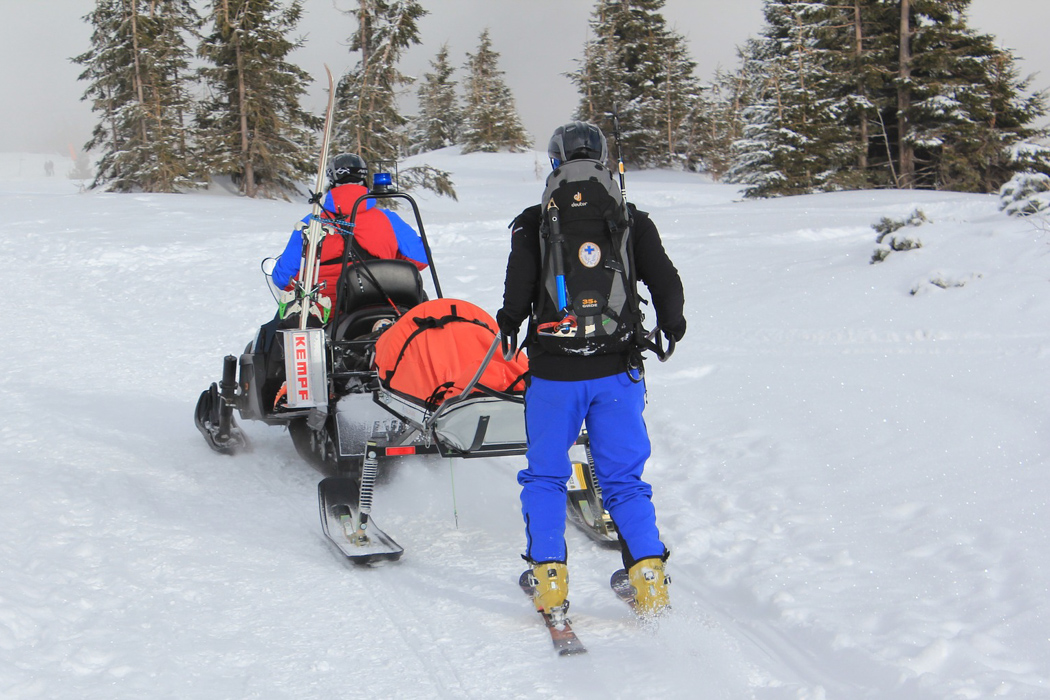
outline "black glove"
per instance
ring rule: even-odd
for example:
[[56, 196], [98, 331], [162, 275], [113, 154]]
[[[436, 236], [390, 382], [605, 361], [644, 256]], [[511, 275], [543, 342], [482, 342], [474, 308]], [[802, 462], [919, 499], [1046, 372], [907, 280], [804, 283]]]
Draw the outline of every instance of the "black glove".
[[685, 317], [683, 315], [676, 323], [669, 324], [662, 329], [664, 334], [667, 338], [672, 339], [676, 342], [681, 341], [685, 334], [687, 325]]
[[500, 331], [501, 335], [508, 339], [512, 338], [516, 338], [519, 331], [520, 323], [514, 323], [502, 308], [496, 313], [496, 321]]

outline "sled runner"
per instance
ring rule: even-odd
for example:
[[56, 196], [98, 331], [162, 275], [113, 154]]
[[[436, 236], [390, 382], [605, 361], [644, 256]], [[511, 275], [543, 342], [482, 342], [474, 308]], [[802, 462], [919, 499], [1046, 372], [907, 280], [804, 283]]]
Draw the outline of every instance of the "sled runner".
[[[375, 176], [373, 191], [356, 201], [346, 222], [324, 221], [325, 235], [345, 236], [343, 261], [334, 308], [327, 323], [302, 323], [296, 316], [267, 337], [266, 326], [240, 357], [224, 357], [222, 380], [200, 394], [194, 421], [211, 449], [229, 455], [248, 450], [248, 439], [233, 417], [287, 427], [297, 452], [328, 475], [318, 486], [322, 526], [326, 536], [348, 559], [361, 563], [398, 559], [404, 550], [371, 519], [376, 482], [389, 459], [425, 454], [462, 458], [498, 457], [525, 454], [524, 383], [527, 361], [520, 351], [503, 357], [497, 324], [485, 311], [466, 301], [444, 298], [418, 206], [411, 196], [396, 191], [380, 173]], [[429, 298], [416, 265], [405, 260], [361, 259], [350, 245], [359, 204], [365, 199], [401, 199], [410, 205], [427, 254], [434, 299]], [[601, 544], [618, 547], [616, 530], [602, 504], [584, 431], [573, 450], [574, 472], [567, 501], [568, 519]]]

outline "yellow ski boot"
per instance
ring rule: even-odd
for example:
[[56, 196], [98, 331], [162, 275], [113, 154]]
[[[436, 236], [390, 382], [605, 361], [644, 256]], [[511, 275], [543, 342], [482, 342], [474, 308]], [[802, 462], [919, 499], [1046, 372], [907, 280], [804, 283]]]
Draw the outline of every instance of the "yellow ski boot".
[[545, 612], [556, 618], [564, 613], [567, 608], [568, 578], [567, 564], [559, 562], [544, 562], [533, 565], [532, 572], [534, 586], [533, 601], [538, 611]]
[[635, 610], [640, 615], [647, 616], [656, 616], [668, 609], [670, 604], [668, 586], [671, 578], [665, 573], [663, 560], [657, 556], [637, 561], [628, 571], [630, 583], [635, 591]]

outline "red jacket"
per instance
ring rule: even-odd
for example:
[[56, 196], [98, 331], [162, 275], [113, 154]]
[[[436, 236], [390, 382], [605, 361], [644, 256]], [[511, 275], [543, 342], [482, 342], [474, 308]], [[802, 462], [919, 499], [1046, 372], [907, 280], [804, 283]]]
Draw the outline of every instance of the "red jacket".
[[[357, 246], [376, 258], [409, 260], [422, 270], [427, 266], [425, 250], [418, 233], [393, 212], [377, 207], [375, 199], [364, 199], [359, 203], [354, 222], [353, 238]], [[335, 309], [337, 286], [344, 249], [344, 236], [324, 235], [321, 244], [318, 282], [324, 284], [321, 294], [331, 299]], [[280, 288], [290, 289], [298, 274], [302, 256], [303, 240], [301, 231], [298, 227], [292, 234], [272, 273], [273, 283]], [[335, 187], [328, 192], [323, 203], [323, 218], [348, 221], [355, 202], [368, 192], [364, 185], [346, 184]], [[304, 224], [310, 223], [308, 216], [303, 219]]]

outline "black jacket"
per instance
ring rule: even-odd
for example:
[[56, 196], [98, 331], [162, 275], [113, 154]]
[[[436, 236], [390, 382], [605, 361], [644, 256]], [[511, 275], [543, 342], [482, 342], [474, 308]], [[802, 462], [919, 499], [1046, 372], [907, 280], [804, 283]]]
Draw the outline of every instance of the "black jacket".
[[[682, 283], [677, 270], [665, 252], [657, 228], [646, 213], [629, 204], [633, 225], [631, 238], [637, 279], [648, 288], [659, 326], [667, 328], [675, 327], [683, 319], [684, 293]], [[516, 326], [531, 317], [541, 279], [541, 265], [539, 240], [540, 208], [538, 204], [524, 210], [511, 224], [512, 238], [506, 273], [503, 307], [500, 316]], [[618, 374], [626, 370], [630, 354], [578, 356], [555, 355], [543, 352], [537, 343], [530, 342], [536, 332], [530, 321], [527, 338], [524, 345], [528, 350], [531, 375], [545, 379], [564, 381], [592, 379]], [[642, 305], [643, 315], [648, 307]]]

